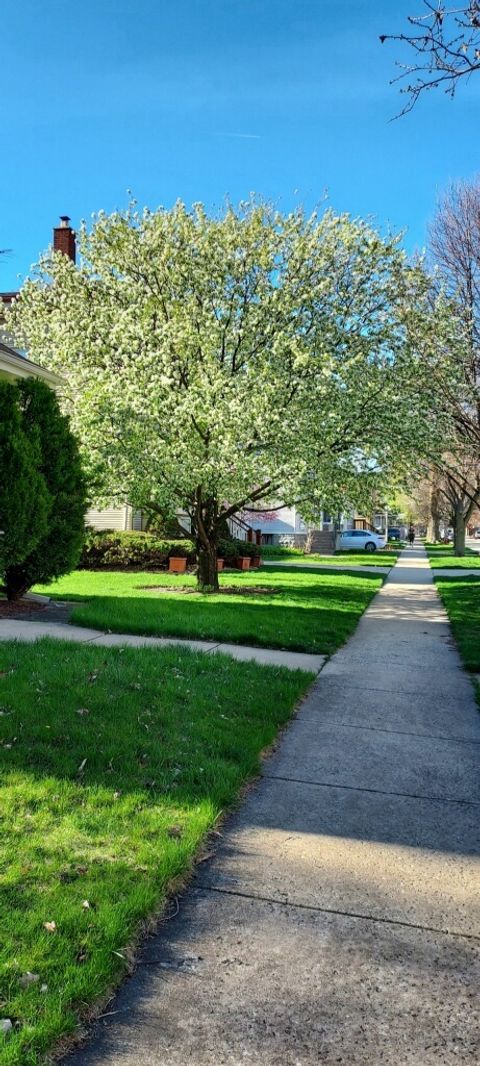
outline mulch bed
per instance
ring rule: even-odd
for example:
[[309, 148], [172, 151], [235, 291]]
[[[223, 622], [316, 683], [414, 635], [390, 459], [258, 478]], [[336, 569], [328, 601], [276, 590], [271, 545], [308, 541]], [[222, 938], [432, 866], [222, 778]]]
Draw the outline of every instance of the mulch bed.
[[48, 605], [45, 603], [40, 603], [26, 599], [21, 599], [17, 601], [8, 601], [0, 598], [0, 618], [13, 617], [20, 615], [31, 614], [39, 612], [43, 612]]
[[[224, 586], [220, 586], [219, 592], [223, 594], [240, 596], [257, 595], [272, 595], [277, 594], [281, 591], [277, 588], [257, 586]], [[172, 585], [167, 586], [157, 585], [142, 585], [136, 587], [137, 589], [169, 593], [174, 592], [187, 595], [199, 595], [201, 594], [197, 588], [186, 586], [181, 586], [177, 587]]]

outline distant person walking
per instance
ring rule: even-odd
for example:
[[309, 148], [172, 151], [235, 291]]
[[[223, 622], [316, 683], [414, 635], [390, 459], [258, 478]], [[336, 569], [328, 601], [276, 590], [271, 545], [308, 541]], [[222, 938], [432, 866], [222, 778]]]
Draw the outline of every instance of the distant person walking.
[[415, 530], [413, 526], [410, 526], [408, 532], [408, 540], [410, 545], [413, 546], [414, 541], [415, 537]]

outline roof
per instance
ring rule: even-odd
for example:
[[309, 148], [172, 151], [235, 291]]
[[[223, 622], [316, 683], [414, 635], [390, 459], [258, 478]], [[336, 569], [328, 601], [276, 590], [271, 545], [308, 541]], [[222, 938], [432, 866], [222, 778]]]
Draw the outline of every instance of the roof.
[[12, 378], [25, 377], [36, 377], [43, 380], [53, 387], [60, 385], [63, 379], [60, 376], [49, 370], [36, 364], [0, 340], [0, 373]]

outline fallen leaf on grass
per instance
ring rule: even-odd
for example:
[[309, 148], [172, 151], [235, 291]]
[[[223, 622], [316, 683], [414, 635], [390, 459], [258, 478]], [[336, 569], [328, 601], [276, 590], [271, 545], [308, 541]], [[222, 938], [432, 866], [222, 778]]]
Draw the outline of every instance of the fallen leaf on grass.
[[57, 929], [55, 921], [48, 921], [43, 923], [44, 928], [49, 932], [51, 933], [55, 933]]
[[81, 716], [86, 716], [90, 713], [89, 709], [85, 708], [81, 708], [77, 709], [76, 713]]
[[8, 1018], [4, 1019], [0, 1019], [0, 1032], [5, 1034], [9, 1032], [13, 1029], [13, 1025], [11, 1019]]
[[88, 900], [86, 900], [86, 899], [82, 901], [82, 908], [86, 910], [92, 909], [91, 908], [91, 906]]
[[39, 982], [39, 975], [28, 971], [22, 975], [19, 981], [19, 983], [22, 988], [26, 988], [30, 985]]
[[85, 767], [87, 762], [87, 758], [84, 758], [78, 768], [77, 773], [82, 773]]

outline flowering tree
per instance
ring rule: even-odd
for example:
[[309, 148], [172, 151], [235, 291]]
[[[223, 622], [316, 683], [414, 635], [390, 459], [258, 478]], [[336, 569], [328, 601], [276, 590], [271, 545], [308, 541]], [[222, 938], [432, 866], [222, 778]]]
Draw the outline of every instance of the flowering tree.
[[226, 519], [250, 507], [304, 500], [303, 511], [317, 510], [324, 497], [355, 501], [356, 490], [381, 470], [383, 477], [415, 463], [426, 447], [432, 399], [419, 383], [435, 351], [428, 297], [429, 284], [420, 267], [409, 266], [396, 238], [383, 239], [368, 224], [328, 212], [321, 218], [296, 212], [285, 217], [264, 204], [251, 202], [211, 219], [200, 204], [190, 212], [180, 203], [170, 210], [101, 214], [80, 235], [81, 265], [77, 267], [59, 253], [48, 253], [24, 287], [11, 312], [9, 326], [38, 362], [58, 369], [67, 380], [64, 401], [97, 481], [98, 497], [128, 500], [132, 505], [168, 515], [181, 508], [189, 513], [198, 553], [200, 588], [217, 588], [216, 557], [218, 537]]

